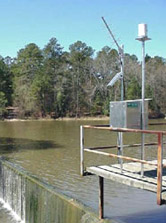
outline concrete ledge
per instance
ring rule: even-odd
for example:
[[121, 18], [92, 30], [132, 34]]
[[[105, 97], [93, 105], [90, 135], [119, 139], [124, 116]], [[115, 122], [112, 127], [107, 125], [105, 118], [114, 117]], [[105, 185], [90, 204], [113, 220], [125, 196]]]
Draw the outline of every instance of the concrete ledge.
[[85, 206], [79, 202], [55, 190], [55, 188], [49, 184], [45, 183], [31, 175], [27, 172], [16, 165], [7, 160], [1, 159], [0, 162], [0, 196], [5, 202], [9, 204], [20, 217], [24, 222], [29, 223], [67, 223], [83, 223], [116, 222], [107, 219], [99, 220], [97, 215], [89, 208]]
[[[118, 164], [107, 166], [109, 165], [95, 166], [87, 167], [86, 170], [88, 173], [103, 177], [123, 184], [145, 190], [151, 191], [156, 193], [157, 191], [157, 178], [156, 173], [157, 175], [156, 169], [155, 167], [144, 164], [144, 177], [141, 177], [140, 173], [141, 171], [141, 166], [140, 164], [131, 162], [132, 163], [124, 163], [122, 172], [121, 173], [120, 165]], [[163, 173], [162, 190], [163, 190], [162, 195], [162, 199], [166, 200], [166, 172], [164, 169]], [[164, 160], [164, 163], [166, 163], [166, 160]], [[155, 163], [157, 162], [155, 161], [151, 161]]]

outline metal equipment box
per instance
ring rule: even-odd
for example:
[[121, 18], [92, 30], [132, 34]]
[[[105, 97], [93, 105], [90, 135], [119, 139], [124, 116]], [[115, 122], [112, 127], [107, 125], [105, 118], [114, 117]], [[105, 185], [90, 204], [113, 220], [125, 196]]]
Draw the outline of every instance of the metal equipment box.
[[[128, 128], [137, 129], [141, 129], [141, 122], [142, 116], [141, 114], [142, 100], [140, 99], [136, 100], [134, 100], [118, 101], [110, 102], [110, 125], [111, 127]], [[145, 99], [144, 108], [145, 106], [145, 128], [147, 128], [148, 122], [148, 103], [149, 99]]]

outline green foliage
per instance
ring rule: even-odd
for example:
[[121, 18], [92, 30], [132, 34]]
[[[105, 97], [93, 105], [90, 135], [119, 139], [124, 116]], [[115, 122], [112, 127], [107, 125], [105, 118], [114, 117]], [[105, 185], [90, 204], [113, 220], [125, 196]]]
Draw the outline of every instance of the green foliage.
[[11, 69], [14, 75], [13, 83], [14, 87], [14, 93], [13, 97], [14, 101], [13, 104], [18, 107], [19, 107], [20, 115], [21, 117], [27, 114], [30, 115], [35, 111], [36, 106], [34, 98], [35, 98], [32, 92], [33, 81], [36, 79], [36, 75], [37, 75], [42, 66], [42, 61], [43, 59], [42, 52], [36, 44], [32, 43], [29, 43], [25, 48], [20, 50], [18, 54], [17, 58]]
[[39, 72], [35, 77], [31, 85], [30, 90], [32, 99], [34, 102], [34, 108], [33, 108], [37, 114], [38, 113], [45, 114], [46, 112], [50, 112], [51, 110], [50, 106], [51, 102], [50, 103], [50, 98], [49, 96], [53, 94], [53, 90], [50, 88], [51, 82], [51, 78], [43, 72]]
[[141, 98], [141, 87], [138, 82], [135, 78], [132, 78], [128, 86], [126, 94], [127, 95], [127, 99], [130, 100], [137, 99]]
[[87, 46], [86, 44], [80, 41], [77, 41], [77, 42], [71, 45], [70, 46], [69, 48], [71, 57], [71, 61], [73, 64], [76, 63], [85, 61], [87, 58], [92, 56], [94, 52], [94, 49], [93, 51], [92, 47]]
[[146, 88], [145, 93], [145, 97], [151, 99], [149, 102], [149, 109], [151, 109], [153, 111], [158, 111], [158, 107], [155, 99], [152, 87], [149, 85], [147, 85]]
[[103, 103], [102, 96], [99, 91], [97, 92], [96, 93], [94, 100], [92, 111], [92, 114], [95, 115], [102, 114], [102, 109]]
[[[77, 42], [73, 44], [69, 47], [70, 51], [69, 59], [70, 67], [70, 72], [72, 76], [72, 99], [71, 103], [73, 104], [73, 109], [76, 116], [76, 117], [80, 115], [81, 111], [85, 110], [87, 103], [85, 100], [86, 99], [85, 88], [85, 84], [90, 81], [91, 77], [91, 73], [90, 68], [91, 58], [94, 52], [94, 50], [81, 41], [77, 41]], [[81, 104], [83, 105], [83, 109], [81, 109]]]
[[0, 62], [0, 92], [3, 92], [4, 96], [5, 97], [7, 101], [6, 100], [6, 105], [11, 105], [12, 103], [12, 98], [13, 88], [12, 84], [13, 76], [11, 72], [10, 71], [9, 67], [4, 63], [3, 59], [1, 59]]
[[5, 111], [5, 109], [7, 102], [7, 100], [5, 96], [4, 92], [0, 91], [0, 119]]
[[[120, 65], [118, 51], [107, 46], [103, 47], [94, 57], [94, 50], [85, 43], [78, 41], [70, 45], [69, 52], [65, 52], [56, 38], [51, 38], [42, 50], [36, 44], [31, 43], [20, 49], [16, 58], [0, 58], [0, 113], [3, 114], [6, 106], [18, 106], [21, 117], [29, 116], [42, 117], [49, 115], [55, 117], [74, 116], [78, 117], [86, 114], [97, 115], [109, 115], [109, 101], [120, 100], [120, 80], [112, 87], [106, 87], [109, 82], [120, 70]], [[166, 98], [165, 94], [166, 78], [166, 60], [158, 56], [152, 58], [146, 54], [146, 97], [151, 98], [150, 107], [151, 111], [166, 113]], [[136, 99], [141, 98], [141, 65], [135, 55], [125, 54], [124, 57], [125, 70], [124, 68], [125, 78], [124, 84], [125, 90], [125, 99]]]
[[35, 75], [37, 70], [40, 68], [42, 62], [43, 56], [42, 58], [42, 53], [38, 46], [36, 44], [32, 43], [29, 43], [25, 48], [20, 50], [18, 53], [17, 59], [14, 67], [13, 68], [14, 73], [18, 76], [26, 76], [29, 81], [31, 81]]

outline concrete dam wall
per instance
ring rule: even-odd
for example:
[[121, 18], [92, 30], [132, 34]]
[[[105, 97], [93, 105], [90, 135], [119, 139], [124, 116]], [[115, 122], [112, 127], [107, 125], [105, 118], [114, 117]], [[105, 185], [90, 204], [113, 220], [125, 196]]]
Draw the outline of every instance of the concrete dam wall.
[[[57, 192], [53, 186], [47, 184], [32, 176], [28, 173], [9, 161], [4, 159], [0, 159], [0, 198], [4, 200], [21, 219], [25, 223], [84, 223], [96, 223], [101, 222], [96, 214], [91, 211], [91, 209], [86, 207], [80, 203], [66, 196], [59, 192]], [[102, 222], [111, 222], [106, 220], [102, 220]]]

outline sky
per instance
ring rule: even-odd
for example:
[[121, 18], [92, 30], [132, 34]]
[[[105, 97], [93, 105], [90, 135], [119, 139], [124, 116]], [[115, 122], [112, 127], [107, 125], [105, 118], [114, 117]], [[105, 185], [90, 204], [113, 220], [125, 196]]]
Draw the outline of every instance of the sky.
[[56, 37], [60, 45], [67, 51], [69, 50], [69, 46], [79, 40], [90, 46], [97, 52], [107, 45], [108, 46], [117, 49], [101, 18], [103, 16], [107, 22], [120, 46], [123, 44], [125, 53], [134, 54], [140, 59], [141, 57], [141, 43], [135, 39], [138, 35], [138, 23], [146, 23], [148, 27], [148, 35], [152, 40], [146, 42], [145, 47], [146, 53], [152, 57], [159, 56], [166, 58], [166, 0], [0, 0], [0, 25], [1, 29], [0, 36], [0, 54], [3, 58], [7, 56], [16, 57], [18, 51], [30, 43], [35, 43], [42, 49], [52, 37]]

